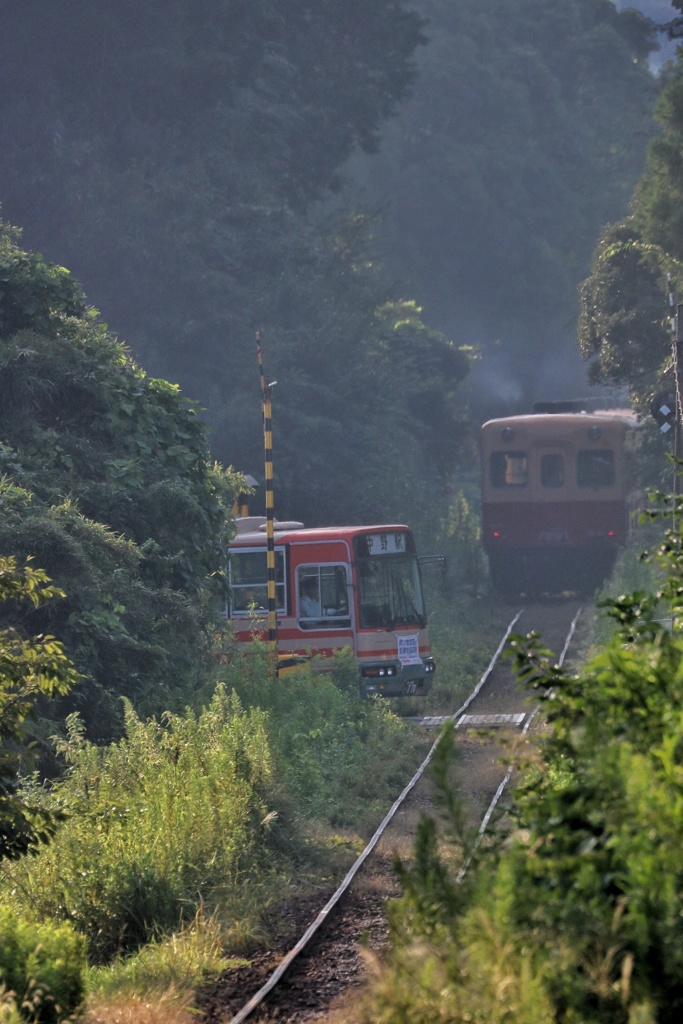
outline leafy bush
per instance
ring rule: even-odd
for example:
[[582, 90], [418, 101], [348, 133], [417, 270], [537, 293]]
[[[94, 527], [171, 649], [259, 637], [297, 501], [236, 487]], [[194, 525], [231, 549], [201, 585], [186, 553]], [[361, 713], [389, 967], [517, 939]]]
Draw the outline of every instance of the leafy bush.
[[[49, 841], [63, 815], [58, 807], [48, 810], [27, 791], [19, 792], [17, 784], [20, 773], [29, 771], [34, 762], [35, 752], [28, 743], [29, 722], [37, 717], [39, 700], [66, 694], [79, 678], [64, 652], [62, 645], [46, 634], [24, 640], [15, 626], [0, 630], [0, 859], [16, 859]], [[19, 567], [14, 557], [0, 557], [0, 601], [12, 610], [6, 613], [18, 623], [27, 608], [41, 607], [55, 597], [64, 597], [62, 590], [49, 585], [47, 574], [27, 563]]]
[[238, 911], [244, 880], [251, 879], [249, 898], [264, 903], [262, 887], [277, 869], [268, 838], [268, 818], [272, 765], [262, 712], [243, 710], [238, 699], [219, 687], [208, 707], [201, 714], [167, 715], [162, 723], [153, 720], [143, 723], [127, 704], [125, 739], [100, 749], [84, 739], [82, 725], [75, 716], [68, 720], [69, 736], [59, 746], [71, 767], [54, 788], [54, 797], [69, 806], [69, 817], [50, 847], [39, 856], [9, 866], [0, 880], [1, 898], [43, 919], [68, 920], [87, 936], [92, 960], [102, 962], [176, 929], [180, 920], [193, 918], [200, 903], [210, 908], [219, 905], [226, 919]]
[[[22, 1018], [44, 1024], [52, 1024], [69, 1016], [80, 1007], [84, 992], [83, 978], [86, 965], [85, 940], [67, 924], [38, 924], [16, 915], [6, 908], [0, 908], [0, 983], [6, 991], [14, 993], [14, 1003]], [[3, 1011], [0, 1006], [0, 1020], [4, 1020]]]

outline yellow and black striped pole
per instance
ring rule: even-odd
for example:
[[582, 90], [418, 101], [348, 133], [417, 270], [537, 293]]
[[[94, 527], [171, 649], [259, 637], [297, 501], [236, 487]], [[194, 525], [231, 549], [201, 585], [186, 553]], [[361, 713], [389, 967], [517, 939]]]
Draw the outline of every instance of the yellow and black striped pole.
[[267, 543], [267, 586], [268, 608], [268, 645], [274, 673], [277, 677], [278, 671], [277, 616], [275, 562], [274, 535], [273, 465], [272, 452], [272, 389], [274, 382], [266, 384], [260, 340], [260, 331], [256, 335], [258, 360], [262, 398], [265, 460], [265, 496]]

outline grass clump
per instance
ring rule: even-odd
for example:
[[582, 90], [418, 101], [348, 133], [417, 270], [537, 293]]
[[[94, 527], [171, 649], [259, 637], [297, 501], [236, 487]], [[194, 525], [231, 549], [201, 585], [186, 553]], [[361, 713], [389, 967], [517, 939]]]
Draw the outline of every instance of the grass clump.
[[267, 713], [266, 726], [274, 771], [282, 787], [282, 815], [293, 814], [308, 821], [324, 822], [333, 830], [350, 826], [362, 834], [375, 827], [397, 795], [416, 762], [416, 739], [408, 726], [392, 713], [390, 703], [380, 698], [359, 701], [357, 671], [350, 651], [330, 660], [330, 672], [318, 673], [308, 667], [277, 680], [267, 670], [267, 653], [256, 646], [247, 659], [241, 658], [223, 667], [223, 684], [235, 691], [243, 703]]
[[192, 991], [198, 983], [244, 962], [224, 956], [224, 931], [217, 913], [208, 916], [200, 909], [192, 922], [174, 933], [146, 945], [129, 957], [119, 958], [110, 965], [88, 968], [85, 977], [90, 1003], [130, 995], [142, 998], [163, 992], [177, 991], [180, 1003], [184, 1000], [185, 994]]
[[236, 697], [219, 686], [209, 706], [199, 714], [167, 715], [162, 722], [141, 722], [129, 704], [126, 708], [126, 736], [118, 743], [100, 748], [86, 741], [78, 718], [69, 719], [69, 736], [59, 747], [71, 767], [54, 786], [54, 797], [69, 809], [69, 817], [51, 845], [37, 857], [3, 865], [0, 877], [0, 899], [40, 919], [68, 920], [88, 938], [91, 961], [101, 964], [174, 930], [181, 920], [192, 920], [200, 904], [212, 909], [220, 904], [226, 920], [245, 911], [241, 905], [249, 878], [249, 899], [265, 902], [264, 891], [279, 869], [268, 836], [269, 793], [272, 787], [272, 764], [263, 711], [245, 711]]

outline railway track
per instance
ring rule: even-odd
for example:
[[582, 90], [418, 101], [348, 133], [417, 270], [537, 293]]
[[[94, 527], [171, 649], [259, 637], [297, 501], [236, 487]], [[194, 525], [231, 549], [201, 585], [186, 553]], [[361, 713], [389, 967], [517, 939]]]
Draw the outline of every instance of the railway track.
[[[429, 788], [422, 780], [436, 745], [436, 738], [433, 747], [339, 887], [289, 906], [276, 948], [253, 957], [248, 967], [229, 972], [199, 998], [206, 1024], [240, 1024], [244, 1021], [273, 1020], [285, 1024], [333, 1019], [334, 1008], [357, 993], [365, 978], [365, 965], [359, 948], [362, 937], [367, 947], [380, 955], [387, 942], [385, 900], [401, 895], [392, 867], [394, 852], [409, 858], [421, 812], [431, 812]], [[510, 634], [537, 631], [562, 662], [567, 655], [581, 611], [578, 602], [559, 601], [552, 604], [534, 604], [520, 610], [513, 617], [487, 669], [461, 707], [448, 716], [420, 720], [420, 724], [439, 733], [443, 722], [453, 718], [458, 732], [459, 772], [462, 794], [471, 809], [472, 820], [478, 824], [477, 845], [484, 836], [488, 823], [513, 773], [501, 763], [502, 748], [496, 739], [499, 729], [525, 731], [533, 727], [535, 712], [517, 685], [509, 663], [501, 657]], [[490, 730], [486, 741], [470, 730]], [[469, 860], [460, 871], [466, 872]]]

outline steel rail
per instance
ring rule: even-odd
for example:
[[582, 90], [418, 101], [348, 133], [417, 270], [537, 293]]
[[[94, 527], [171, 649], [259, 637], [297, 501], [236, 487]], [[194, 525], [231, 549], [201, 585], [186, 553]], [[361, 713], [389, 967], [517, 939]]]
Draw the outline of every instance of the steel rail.
[[[493, 798], [483, 818], [471, 850], [465, 860], [456, 877], [456, 882], [461, 882], [471, 864], [482, 841], [492, 815], [513, 774], [514, 766], [510, 765]], [[571, 625], [558, 661], [559, 666], [562, 667], [583, 608], [579, 607]], [[539, 703], [529, 715], [522, 730], [522, 735], [526, 735], [532, 723], [540, 709]]]
[[[347, 873], [343, 881], [312, 923], [295, 945], [286, 955], [267, 981], [229, 1022], [229, 1024], [241, 1024], [259, 1005], [278, 983], [293, 961], [306, 946], [345, 892], [372, 851], [398, 810], [424, 773], [436, 750], [440, 738], [436, 739], [419, 768], [391, 807], [367, 845]], [[460, 717], [482, 689], [500, 656], [514, 627], [524, 611], [523, 607], [517, 613], [509, 625], [483, 676], [460, 708], [445, 720], [450, 721]]]

